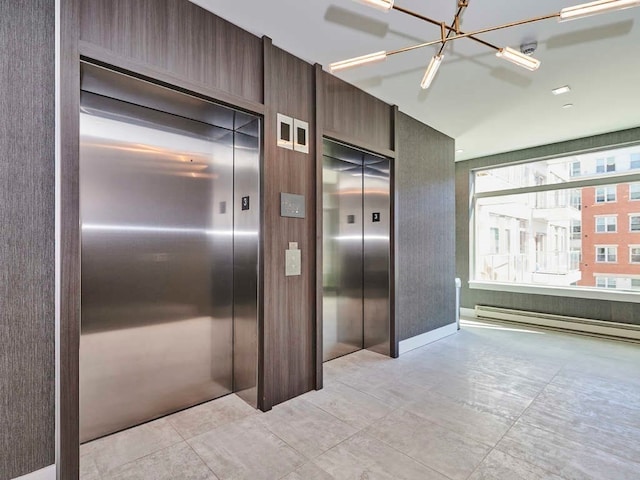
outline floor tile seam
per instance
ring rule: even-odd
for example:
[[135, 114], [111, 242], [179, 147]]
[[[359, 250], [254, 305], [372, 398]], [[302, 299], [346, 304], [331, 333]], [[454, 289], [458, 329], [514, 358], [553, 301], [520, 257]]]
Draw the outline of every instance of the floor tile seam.
[[[404, 452], [390, 443], [384, 439], [377, 436], [370, 432], [362, 431], [367, 435], [381, 442], [400, 453], [408, 457], [426, 467], [451, 480], [455, 480], [448, 475], [437, 468], [424, 462], [423, 461], [412, 456], [411, 454]], [[463, 437], [463, 434], [455, 431], [449, 428], [439, 424], [433, 421], [425, 419], [421, 417], [419, 418], [423, 421], [432, 424], [444, 429], [453, 434], [459, 437]], [[479, 441], [474, 438], [470, 439], [476, 443], [489, 447], [492, 451], [494, 449], [489, 444], [485, 444]]]
[[570, 478], [563, 475], [557, 472], [552, 471], [547, 468], [537, 464], [535, 464], [525, 459], [521, 458], [515, 456], [510, 453], [503, 450], [496, 445], [492, 451], [495, 450], [499, 451], [499, 452], [516, 460], [516, 461], [523, 462], [533, 467], [566, 480], [571, 480]]
[[385, 403], [383, 399], [378, 398], [368, 393], [350, 385], [345, 384], [339, 381], [337, 382], [340, 383], [344, 386], [353, 390], [354, 390], [359, 393], [365, 395], [371, 399], [385, 407], [391, 408], [394, 410], [398, 409], [400, 407], [394, 407]]
[[[614, 435], [618, 436], [618, 433], [605, 430], [597, 425], [592, 423], [586, 422], [579, 418], [575, 420], [577, 420], [580, 424], [593, 429], [597, 430], [602, 433], [606, 435]], [[626, 429], [631, 429], [637, 431], [640, 435], [640, 425], [636, 426], [632, 424], [626, 424], [615, 422], [608, 418], [607, 422], [613, 425], [617, 425]], [[582, 415], [581, 411], [560, 407], [556, 409], [559, 412], [568, 414], [576, 416], [580, 415], [583, 418], [589, 418]], [[542, 426], [537, 428], [539, 428], [555, 434], [556, 432], [548, 429]], [[537, 426], [523, 418], [521, 420], [529, 425]], [[572, 440], [566, 436], [568, 440]], [[640, 409], [639, 412], [640, 415]]]
[[[453, 429], [450, 425], [446, 425], [442, 423], [435, 419], [428, 419], [418, 414], [408, 410], [402, 409], [421, 418], [423, 420], [428, 421], [436, 425], [441, 428], [445, 429], [458, 435], [458, 436], [462, 436], [466, 433]], [[495, 446], [490, 443], [485, 441], [478, 437], [473, 436], [473, 437], [467, 434], [471, 440], [484, 445], [491, 448]], [[509, 429], [512, 427], [510, 425]]]
[[[468, 403], [465, 401], [460, 400], [460, 402], [455, 404], [472, 411], [478, 413], [485, 415], [489, 415], [496, 418], [496, 419], [505, 420], [511, 424], [510, 428], [517, 419], [519, 419], [522, 413], [518, 415], [512, 420], [513, 417], [506, 416], [499, 413], [495, 412], [490, 409], [478, 408], [472, 404]], [[437, 392], [432, 392], [438, 395], [444, 397], [448, 400], [459, 400], [455, 397], [448, 396], [444, 394]], [[449, 427], [440, 423], [435, 420], [427, 419], [438, 425], [448, 428]], [[415, 401], [402, 408], [405, 409], [412, 405], [419, 404], [419, 401]], [[525, 410], [528, 408], [533, 400], [530, 400]]]
[[119, 464], [111, 468], [104, 472], [102, 470], [98, 465], [96, 461], [96, 467], [101, 477], [108, 474], [113, 470], [129, 464], [142, 459], [159, 452], [165, 449], [172, 447], [186, 441], [178, 434], [180, 436], [181, 440], [173, 442], [167, 445], [155, 449], [150, 452], [146, 453], [143, 455]]
[[172, 448], [179, 444], [184, 443], [188, 445], [185, 440], [180, 440], [182, 441], [172, 443], [163, 447], [148, 453], [136, 458], [120, 464], [112, 468], [105, 472], [101, 472], [98, 467], [98, 472], [102, 480], [103, 479], [115, 470], [140, 461], [145, 459], [170, 448]]
[[220, 480], [220, 478], [211, 467], [205, 460], [193, 447], [189, 442], [188, 440], [185, 440], [185, 442], [191, 451], [195, 454], [211, 473], [214, 477], [216, 480]]
[[405, 457], [406, 457], [424, 467], [437, 473], [450, 480], [454, 480], [448, 475], [427, 464], [422, 461], [415, 458], [383, 440], [367, 432], [363, 431], [361, 432], [366, 435], [387, 446], [396, 452], [400, 454]]
[[[230, 425], [234, 423], [239, 422], [252, 417], [260, 416], [260, 413], [265, 413], [258, 410], [257, 413], [253, 413], [245, 415], [241, 417], [225, 421], [205, 431], [198, 433], [194, 435], [186, 436], [182, 434], [177, 427], [172, 424], [172, 426], [185, 441], [208, 433], [212, 431], [221, 427]], [[172, 420], [166, 419], [170, 422]]]
[[[513, 400], [522, 400], [528, 403], [526, 409], [533, 400], [540, 392], [536, 393], [536, 395], [532, 397], [528, 396], [521, 395], [516, 393], [507, 392], [500, 390], [488, 388], [487, 390], [494, 392], [496, 391], [508, 397], [518, 397]], [[452, 393], [448, 393], [440, 391], [434, 390], [433, 394], [436, 393], [445, 396], [454, 400], [459, 399]]]
[[595, 451], [607, 456], [616, 458], [621, 461], [626, 463], [629, 462], [638, 465], [640, 470], [640, 462], [621, 456], [617, 453], [619, 450], [611, 448], [604, 448], [596, 446], [592, 444], [587, 445], [583, 442], [570, 438], [563, 433], [563, 431], [555, 431], [551, 429], [529, 423], [523, 420], [529, 427], [544, 431], [545, 432], [560, 437], [566, 441], [580, 446], [582, 450], [588, 449], [591, 451]]

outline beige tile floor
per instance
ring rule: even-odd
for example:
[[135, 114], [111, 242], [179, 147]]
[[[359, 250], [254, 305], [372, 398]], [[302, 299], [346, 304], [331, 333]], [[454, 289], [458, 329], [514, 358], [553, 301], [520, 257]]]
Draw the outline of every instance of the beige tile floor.
[[325, 389], [308, 393], [263, 413], [253, 410], [234, 394], [81, 446], [81, 478], [85, 480], [137, 479], [282, 479], [292, 480], [371, 479], [480, 480], [497, 479], [640, 480], [640, 345], [506, 325], [467, 320], [458, 334], [408, 353], [395, 360], [365, 350], [325, 364]]

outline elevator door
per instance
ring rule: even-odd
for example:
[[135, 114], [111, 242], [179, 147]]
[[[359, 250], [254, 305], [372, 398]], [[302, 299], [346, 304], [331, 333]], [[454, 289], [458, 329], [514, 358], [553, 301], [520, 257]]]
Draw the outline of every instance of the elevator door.
[[326, 361], [365, 348], [389, 355], [389, 286], [390, 160], [337, 143], [325, 140], [323, 163], [323, 357]]
[[[259, 206], [259, 118], [161, 90], [158, 96], [140, 94], [140, 103], [156, 102], [163, 107], [175, 106], [172, 113], [122, 100], [90, 91], [81, 92], [80, 203], [82, 243], [80, 373], [80, 441], [87, 441], [238, 390], [255, 406], [257, 347], [257, 270]], [[92, 88], [92, 67], [82, 70], [87, 88], [113, 94], [106, 88]], [[155, 88], [134, 82], [124, 92]], [[182, 115], [193, 107], [194, 119]]]

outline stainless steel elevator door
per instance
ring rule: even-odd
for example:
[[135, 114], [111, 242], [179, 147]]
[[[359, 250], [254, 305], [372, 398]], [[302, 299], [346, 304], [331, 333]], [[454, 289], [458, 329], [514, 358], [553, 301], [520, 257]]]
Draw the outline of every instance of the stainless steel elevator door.
[[[255, 359], [257, 299], [257, 262], [259, 195], [259, 126], [247, 129], [257, 132], [234, 141], [234, 131], [82, 91], [81, 104], [80, 193], [82, 244], [82, 330], [80, 350], [80, 417], [81, 441], [86, 441], [234, 391], [234, 338], [233, 323], [234, 305], [243, 319], [240, 338], [247, 339], [235, 360], [243, 359], [242, 388], [255, 390]], [[246, 177], [237, 193], [252, 197], [251, 209], [237, 219], [242, 233], [235, 247], [243, 256], [236, 261], [234, 256], [234, 211], [241, 211], [241, 202], [234, 198], [234, 148], [245, 149], [240, 156], [241, 170], [258, 175], [250, 181]], [[246, 284], [245, 290], [234, 299], [234, 274]]]
[[389, 281], [390, 173], [388, 160], [347, 146], [325, 140], [323, 163], [323, 357], [325, 361], [365, 348], [385, 354], [389, 354]]

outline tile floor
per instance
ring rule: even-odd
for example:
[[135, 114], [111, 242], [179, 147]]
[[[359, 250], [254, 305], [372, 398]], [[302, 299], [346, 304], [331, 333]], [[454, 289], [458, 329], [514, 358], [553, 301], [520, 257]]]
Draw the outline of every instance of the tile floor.
[[640, 345], [520, 327], [466, 320], [460, 333], [410, 352], [395, 360], [365, 350], [325, 364], [325, 389], [305, 394], [263, 413], [253, 410], [234, 394], [81, 446], [81, 478], [85, 480], [130, 479], [271, 479], [304, 480], [359, 479], [484, 480], [491, 479], [640, 480]]

